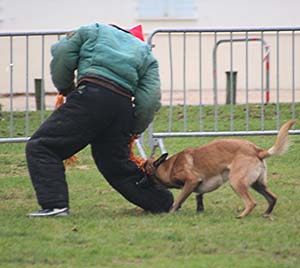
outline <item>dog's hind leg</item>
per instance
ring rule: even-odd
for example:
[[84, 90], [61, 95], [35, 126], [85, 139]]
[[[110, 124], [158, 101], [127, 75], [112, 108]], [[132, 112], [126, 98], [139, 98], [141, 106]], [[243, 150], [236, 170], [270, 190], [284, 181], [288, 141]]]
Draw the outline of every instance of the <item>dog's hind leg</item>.
[[271, 192], [268, 190], [266, 185], [259, 181], [255, 181], [251, 186], [254, 190], [263, 195], [267, 201], [269, 205], [267, 209], [264, 213], [263, 215], [266, 216], [268, 216], [272, 211], [276, 203], [277, 199], [276, 195]]
[[203, 198], [203, 194], [197, 193], [196, 196], [197, 208], [197, 212], [202, 212], [204, 211]]
[[242, 218], [246, 216], [253, 210], [256, 205], [255, 201], [253, 200], [249, 194], [247, 185], [240, 183], [236, 184], [231, 184], [235, 191], [240, 195], [243, 200], [245, 204], [245, 208], [243, 212], [239, 215], [238, 214], [237, 218]]
[[240, 196], [243, 200], [245, 204], [245, 208], [243, 212], [239, 215], [238, 214], [237, 218], [242, 218], [246, 216], [253, 210], [256, 205], [255, 201], [253, 200], [249, 194], [248, 190], [248, 186], [244, 184], [240, 181], [239, 183], [235, 184], [236, 183], [231, 183], [231, 185], [233, 188]]
[[236, 217], [238, 218], [242, 218], [246, 216], [253, 210], [256, 205], [256, 203], [251, 197], [248, 191], [250, 185], [255, 181], [256, 181], [260, 174], [261, 170], [257, 168], [257, 161], [253, 161], [252, 157], [240, 157], [236, 161], [232, 163], [231, 168], [229, 174], [229, 182], [232, 187], [240, 196], [243, 200], [245, 204], [245, 209], [241, 214]]

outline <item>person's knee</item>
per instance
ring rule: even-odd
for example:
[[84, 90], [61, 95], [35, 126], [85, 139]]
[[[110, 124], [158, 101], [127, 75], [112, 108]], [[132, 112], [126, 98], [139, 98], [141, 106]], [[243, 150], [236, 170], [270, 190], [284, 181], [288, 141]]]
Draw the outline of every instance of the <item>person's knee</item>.
[[40, 145], [38, 141], [33, 139], [29, 139], [26, 144], [25, 151], [27, 157], [33, 154], [34, 152], [39, 151], [39, 149]]
[[25, 153], [27, 158], [39, 158], [41, 155], [41, 153], [45, 153], [46, 149], [46, 146], [42, 143], [41, 139], [37, 138], [32, 139], [32, 138], [27, 141], [25, 149]]
[[158, 194], [157, 192], [157, 202], [151, 204], [149, 211], [153, 213], [158, 213], [169, 212], [173, 204], [174, 200], [174, 198], [172, 192], [166, 189], [160, 189]]
[[25, 149], [25, 153], [27, 161], [32, 164], [39, 160], [39, 163], [42, 159], [46, 159], [46, 157], [48, 162], [49, 150], [43, 143], [42, 143], [40, 139], [31, 139], [27, 141]]
[[136, 185], [140, 192], [144, 197], [145, 198], [145, 202], [142, 207], [146, 210], [155, 213], [169, 212], [170, 208], [171, 208], [174, 201], [174, 198], [172, 192], [167, 189], [155, 184], [154, 182], [150, 182], [147, 180], [144, 181], [142, 178], [142, 184], [140, 180]]

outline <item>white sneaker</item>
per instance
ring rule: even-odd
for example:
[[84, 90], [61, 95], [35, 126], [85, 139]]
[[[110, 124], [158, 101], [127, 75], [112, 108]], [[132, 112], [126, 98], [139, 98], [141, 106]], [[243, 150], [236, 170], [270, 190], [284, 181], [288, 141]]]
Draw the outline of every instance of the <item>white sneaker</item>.
[[40, 210], [27, 214], [28, 217], [39, 217], [56, 216], [68, 216], [69, 214], [69, 208], [67, 207], [63, 208], [59, 208], [49, 209], [44, 209]]

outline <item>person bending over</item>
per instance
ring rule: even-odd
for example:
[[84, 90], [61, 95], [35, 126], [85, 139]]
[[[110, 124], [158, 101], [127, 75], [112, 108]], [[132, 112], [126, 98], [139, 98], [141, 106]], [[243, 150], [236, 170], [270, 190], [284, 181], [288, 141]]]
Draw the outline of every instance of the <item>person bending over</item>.
[[[83, 26], [77, 30], [69, 33], [51, 47], [52, 58], [50, 66], [52, 81], [58, 91], [66, 97], [66, 102], [52, 113], [49, 117], [30, 138], [26, 145], [26, 156], [29, 173], [41, 209], [27, 215], [32, 217], [47, 216], [64, 216], [69, 214], [69, 197], [63, 161], [91, 144], [91, 152], [98, 169], [113, 188], [130, 202], [148, 211], [155, 213], [169, 211], [173, 201], [173, 194], [166, 189], [160, 188], [154, 185], [138, 183], [144, 179], [145, 174], [133, 161], [129, 160], [130, 151], [128, 146], [132, 136], [142, 134], [153, 119], [156, 111], [160, 108], [160, 82], [158, 64], [149, 47], [143, 40], [141, 29], [137, 27], [130, 31], [124, 30], [116, 26], [97, 23]], [[76, 72], [76, 85], [74, 83]]]

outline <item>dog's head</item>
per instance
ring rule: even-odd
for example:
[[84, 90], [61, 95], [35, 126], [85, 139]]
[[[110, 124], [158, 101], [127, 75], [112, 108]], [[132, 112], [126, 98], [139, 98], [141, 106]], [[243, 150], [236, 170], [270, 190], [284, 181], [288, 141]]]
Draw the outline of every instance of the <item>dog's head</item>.
[[168, 156], [168, 154], [166, 153], [164, 153], [157, 159], [156, 160], [152, 157], [149, 158], [146, 162], [144, 166], [145, 171], [146, 175], [144, 177], [139, 183], [139, 184], [144, 185], [155, 183], [157, 184], [161, 184], [161, 182], [159, 178], [157, 177], [156, 172], [159, 166], [165, 161]]
[[152, 157], [147, 160], [144, 167], [145, 169], [146, 174], [151, 176], [154, 175], [155, 175], [156, 171], [161, 164], [167, 159], [168, 155], [168, 153], [164, 153], [157, 159], [155, 159]]

